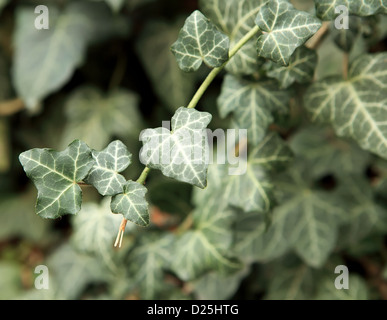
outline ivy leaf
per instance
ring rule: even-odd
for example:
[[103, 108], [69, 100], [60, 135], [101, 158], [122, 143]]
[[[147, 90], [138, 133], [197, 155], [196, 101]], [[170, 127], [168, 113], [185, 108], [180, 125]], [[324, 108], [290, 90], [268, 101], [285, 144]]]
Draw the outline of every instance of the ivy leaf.
[[335, 9], [339, 6], [344, 6], [347, 8], [350, 15], [365, 16], [373, 15], [381, 13], [382, 14], [387, 14], [387, 4], [385, 1], [373, 0], [369, 1], [357, 0], [315, 0], [316, 10], [316, 14], [320, 19], [325, 20], [333, 20], [343, 12], [338, 11], [336, 14]]
[[82, 292], [88, 285], [97, 282], [102, 283], [107, 282], [106, 271], [99, 262], [97, 258], [90, 255], [83, 254], [78, 252], [69, 244], [64, 244], [53, 253], [47, 260], [46, 264], [50, 273], [50, 281], [48, 290], [39, 290], [42, 291], [48, 291], [47, 294], [52, 296], [48, 299], [65, 299], [70, 300], [79, 299]]
[[[50, 24], [48, 30], [39, 30], [34, 27], [36, 16], [32, 8], [27, 7], [19, 9], [16, 14], [15, 49], [15, 58], [13, 66], [13, 81], [18, 94], [24, 101], [29, 109], [34, 109], [47, 96], [57, 90], [69, 80], [75, 70], [83, 61], [87, 46], [92, 42], [110, 35], [115, 27], [110, 22], [112, 17], [103, 4], [87, 2], [76, 2], [68, 5], [62, 13], [56, 6], [49, 6], [49, 20]], [[100, 21], [105, 21], [102, 28]]]
[[295, 82], [302, 84], [311, 82], [313, 78], [315, 67], [317, 63], [317, 55], [315, 51], [302, 46], [296, 49], [294, 53], [291, 57], [288, 66], [282, 66], [270, 61], [267, 66], [268, 71], [267, 74], [268, 77], [277, 79], [279, 81], [281, 88], [287, 88]]
[[172, 131], [166, 128], [162, 127], [154, 129], [147, 129], [142, 132], [140, 139], [144, 144], [140, 154], [140, 158], [143, 164], [152, 168], [161, 170], [164, 175], [180, 181], [186, 182], [202, 188], [206, 187], [206, 182], [208, 162], [208, 139], [205, 129], [212, 117], [210, 113], [180, 107], [175, 113], [172, 119]]
[[114, 12], [118, 12], [123, 6], [125, 4], [125, 0], [91, 0], [94, 1], [105, 1], [111, 8]]
[[333, 77], [323, 80], [312, 85], [305, 94], [304, 101], [305, 107], [309, 111], [311, 120], [324, 123], [328, 122], [332, 124], [337, 135], [351, 138], [358, 142], [361, 147], [385, 158], [387, 157], [387, 125], [383, 117], [383, 113], [386, 108], [387, 93], [387, 54], [384, 53], [369, 55], [363, 55], [354, 60], [349, 69], [347, 81], [343, 81], [337, 77]]
[[319, 179], [324, 176], [332, 174], [336, 177], [340, 177], [355, 174], [362, 174], [365, 172], [370, 160], [370, 154], [359, 147], [356, 143], [343, 139], [337, 138], [331, 128], [315, 126], [309, 126], [303, 128], [292, 136], [290, 143], [290, 147], [303, 164], [304, 168], [308, 172], [310, 177], [314, 179]]
[[129, 272], [134, 275], [135, 283], [139, 290], [141, 299], [154, 299], [158, 297], [160, 293], [165, 289], [164, 274], [164, 270], [168, 268], [173, 259], [172, 246], [174, 238], [172, 234], [148, 233], [145, 235], [140, 236], [138, 241], [134, 247], [134, 250], [130, 253], [128, 258]]
[[219, 112], [221, 117], [226, 117], [229, 113], [233, 112], [233, 118], [239, 128], [244, 128], [248, 130], [249, 143], [256, 144], [260, 142], [264, 137], [268, 127], [274, 120], [273, 114], [278, 113], [288, 113], [288, 104], [291, 94], [287, 91], [279, 89], [277, 83], [271, 80], [261, 81], [255, 82], [236, 78], [235, 76], [230, 75], [226, 75], [222, 87], [221, 93], [217, 101]]
[[143, 31], [136, 46], [136, 50], [156, 93], [163, 104], [174, 112], [180, 106], [188, 104], [189, 99], [193, 95], [195, 79], [195, 74], [187, 73], [181, 70], [177, 64], [174, 55], [171, 54], [170, 45], [177, 39], [181, 24], [179, 21], [175, 24], [159, 21], [151, 21], [145, 26]]
[[216, 193], [209, 200], [193, 212], [193, 229], [186, 232], [175, 242], [175, 256], [172, 262], [172, 268], [182, 280], [186, 281], [195, 279], [212, 270], [222, 274], [230, 274], [241, 268], [241, 263], [229, 253], [233, 240], [233, 235], [231, 231], [231, 226], [235, 219], [235, 215], [233, 211], [227, 208], [227, 204], [223, 203], [219, 203], [220, 192]]
[[350, 205], [347, 210], [347, 218], [340, 231], [340, 236], [338, 242], [339, 247], [355, 246], [363, 239], [371, 233], [376, 234], [378, 233], [383, 234], [387, 229], [387, 210], [377, 201], [375, 196], [372, 191], [370, 184], [362, 176], [349, 175], [340, 178], [339, 192], [341, 192], [343, 197]]
[[322, 266], [334, 248], [338, 234], [338, 226], [346, 215], [345, 203], [339, 193], [332, 192], [328, 192], [317, 189], [313, 189], [308, 185], [306, 177], [304, 177], [307, 173], [297, 166], [294, 166], [288, 173], [282, 174], [276, 183], [277, 191], [277, 198], [280, 204], [276, 209], [283, 212], [286, 225], [285, 236], [298, 255], [310, 266], [314, 267], [318, 267]]
[[94, 87], [86, 86], [78, 89], [71, 94], [65, 105], [65, 113], [67, 120], [66, 126], [62, 138], [62, 145], [66, 145], [71, 141], [76, 138], [86, 142], [91, 147], [99, 150], [106, 146], [113, 136], [117, 136], [121, 138], [125, 138], [129, 136], [138, 138], [142, 122], [138, 107], [139, 99], [137, 95], [130, 91], [123, 89], [112, 90], [107, 96]]
[[[264, 0], [230, 0], [226, 1], [212, 0], [199, 0], [200, 7], [208, 18], [222, 31], [230, 37], [230, 46], [232, 47], [245, 36], [247, 32], [254, 28], [255, 24], [255, 18], [260, 9], [268, 1]], [[258, 71], [259, 67], [262, 63], [257, 55], [256, 48], [257, 35], [247, 42], [226, 65], [225, 69], [233, 74], [244, 75], [249, 75]]]
[[228, 176], [226, 186], [229, 191], [228, 198], [228, 203], [244, 210], [245, 212], [254, 211], [265, 213], [271, 209], [274, 201], [274, 196], [273, 191], [274, 187], [272, 183], [271, 173], [280, 171], [280, 169], [285, 167], [292, 159], [292, 153], [281, 138], [275, 132], [267, 135], [261, 143], [251, 150], [246, 165], [246, 172], [243, 174]]
[[86, 203], [78, 214], [72, 218], [73, 233], [71, 240], [73, 241], [75, 247], [82, 252], [95, 254], [102, 259], [104, 263], [108, 266], [110, 270], [116, 271], [116, 267], [113, 261], [113, 257], [114, 253], [113, 246], [116, 231], [122, 219], [120, 216], [112, 214], [110, 211], [109, 203], [110, 199], [107, 198], [102, 201], [100, 205], [95, 203]]
[[87, 175], [94, 163], [91, 154], [90, 148], [84, 143], [76, 139], [66, 150], [59, 152], [49, 149], [33, 149], [20, 154], [19, 159], [27, 175], [34, 183], [38, 191], [38, 197], [36, 205], [36, 213], [44, 218], [56, 218], [66, 214], [74, 214], [78, 213], [81, 207], [82, 197], [82, 192], [77, 183], [82, 181]]
[[368, 300], [370, 293], [366, 283], [362, 278], [354, 274], [350, 274], [348, 278], [349, 288], [344, 290], [339, 290], [335, 287], [333, 278], [326, 277], [326, 279], [319, 284], [318, 293], [316, 297], [317, 300]]
[[176, 58], [180, 68], [187, 72], [196, 71], [201, 65], [203, 61], [210, 67], [214, 68], [219, 67], [228, 60], [229, 42], [228, 37], [219, 31], [200, 11], [196, 10], [189, 16], [179, 34], [178, 40], [172, 45], [171, 49]]
[[278, 207], [274, 208], [269, 226], [266, 216], [255, 212], [242, 212], [235, 225], [236, 239], [234, 249], [240, 258], [247, 263], [258, 262], [268, 262], [285, 254], [290, 248], [289, 240], [285, 237], [286, 233], [286, 212]]
[[148, 204], [145, 198], [145, 195], [148, 189], [141, 184], [137, 182], [131, 181], [127, 181], [123, 188], [123, 192], [116, 195], [112, 197], [110, 206], [113, 213], [117, 213], [122, 214], [124, 218], [138, 225], [143, 226], [149, 226], [149, 217]]
[[310, 37], [314, 35], [321, 26], [321, 21], [312, 15], [305, 12], [296, 10], [290, 3], [284, 0], [274, 0], [266, 3], [259, 12], [256, 19], [256, 23], [264, 33], [258, 38], [257, 45], [259, 56], [272, 60], [277, 63], [287, 66], [291, 56], [297, 47], [305, 43]]
[[95, 162], [88, 175], [84, 181], [88, 184], [93, 185], [101, 195], [105, 196], [107, 195], [112, 196], [122, 192], [123, 186], [126, 182], [126, 179], [121, 175], [119, 173], [126, 169], [131, 164], [131, 154], [120, 140], [111, 142], [103, 151], [92, 151], [92, 155]]
[[[269, 300], [306, 300], [311, 299], [315, 295], [317, 287], [316, 283], [318, 279], [318, 275], [316, 271], [295, 257], [291, 255], [287, 255], [278, 262], [280, 263], [273, 263], [269, 266], [269, 270], [278, 276], [270, 278], [266, 296], [265, 298]], [[334, 287], [334, 282], [332, 282], [332, 286]]]

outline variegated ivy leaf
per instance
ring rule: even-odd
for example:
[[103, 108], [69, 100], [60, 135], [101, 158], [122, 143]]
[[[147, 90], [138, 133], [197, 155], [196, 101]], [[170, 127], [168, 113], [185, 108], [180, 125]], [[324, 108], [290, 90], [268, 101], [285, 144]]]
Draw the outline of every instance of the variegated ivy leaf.
[[307, 182], [307, 175], [302, 166], [294, 165], [286, 174], [282, 174], [275, 183], [278, 202], [281, 204], [276, 207], [283, 216], [285, 229], [284, 230], [284, 235], [290, 245], [303, 260], [309, 265], [313, 267], [319, 267], [323, 265], [334, 248], [338, 234], [338, 227], [346, 215], [346, 204], [339, 193], [333, 191], [329, 192], [312, 188]]
[[242, 209], [246, 212], [251, 211], [256, 211], [264, 213], [268, 212], [272, 208], [274, 201], [274, 197], [273, 192], [274, 186], [272, 182], [271, 174], [275, 171], [279, 171], [292, 161], [292, 153], [281, 138], [276, 133], [270, 133], [255, 147], [249, 151], [249, 156], [244, 167], [241, 162], [239, 165], [240, 168], [246, 168], [246, 172], [241, 171], [240, 174], [232, 175], [227, 176], [226, 184], [228, 196], [228, 203], [234, 206]]
[[181, 30], [177, 41], [172, 45], [171, 49], [176, 58], [180, 68], [184, 71], [188, 72], [195, 71], [201, 66], [202, 62], [206, 63], [210, 67], [214, 68], [219, 67], [228, 60], [229, 42], [229, 38], [217, 29], [200, 11], [196, 10], [186, 19], [184, 26]]
[[321, 26], [321, 21], [312, 15], [305, 12], [296, 10], [287, 0], [273, 0], [266, 3], [259, 12], [256, 19], [256, 23], [264, 33], [258, 38], [257, 47], [259, 56], [270, 59], [282, 65], [288, 65], [291, 56], [296, 49], [307, 41], [310, 37], [314, 35]]
[[387, 14], [387, 0], [315, 0], [316, 10], [316, 14], [320, 19], [325, 20], [332, 20], [344, 12], [340, 10], [335, 10], [340, 6], [345, 6], [348, 10], [348, 14], [353, 15], [364, 16], [368, 16], [378, 14], [378, 13]]
[[268, 77], [277, 79], [279, 81], [281, 88], [287, 88], [295, 82], [302, 84], [305, 83], [311, 82], [313, 78], [315, 68], [317, 64], [317, 55], [315, 51], [302, 46], [296, 49], [294, 53], [291, 57], [288, 66], [279, 65], [271, 61], [268, 62], [267, 67], [268, 70], [267, 75]]
[[38, 196], [36, 206], [36, 213], [42, 217], [47, 218], [56, 218], [66, 214], [76, 214], [81, 209], [82, 196], [82, 192], [77, 183], [82, 181], [87, 175], [94, 163], [91, 154], [91, 149], [84, 143], [78, 140], [76, 140], [63, 151], [59, 152], [49, 149], [33, 149], [20, 154], [19, 159], [27, 175], [34, 183], [38, 191]]
[[124, 218], [138, 225], [143, 226], [149, 226], [149, 217], [148, 204], [146, 200], [145, 195], [147, 191], [147, 188], [141, 184], [137, 182], [131, 181], [127, 181], [123, 188], [123, 192], [116, 195], [112, 197], [110, 206], [113, 213], [117, 213], [122, 214]]
[[224, 80], [221, 93], [218, 99], [218, 105], [220, 116], [225, 118], [231, 111], [233, 114], [233, 118], [239, 128], [247, 129], [249, 142], [256, 144], [262, 140], [266, 133], [268, 127], [274, 120], [273, 114], [278, 113], [287, 113], [288, 109], [288, 104], [290, 97], [290, 93], [285, 90], [278, 89], [278, 84], [272, 80], [259, 81], [255, 82], [236, 78], [235, 76], [227, 75]]
[[304, 99], [304, 105], [309, 112], [312, 120], [319, 122], [331, 123], [335, 130], [336, 134], [354, 139], [363, 148], [377, 154], [382, 157], [387, 158], [387, 119], [384, 114], [387, 107], [387, 54], [384, 53], [369, 55], [363, 55], [354, 60], [351, 64], [348, 74], [348, 79], [344, 81], [338, 77], [332, 77], [313, 84], [306, 93]]
[[134, 276], [135, 281], [134, 285], [137, 287], [141, 299], [156, 299], [162, 291], [166, 290], [166, 286], [164, 280], [164, 270], [169, 269], [170, 265], [174, 258], [172, 249], [173, 247], [174, 236], [172, 234], [152, 233], [147, 232], [139, 235], [133, 251], [129, 254], [128, 261], [129, 273]]
[[[200, 0], [199, 3], [200, 7], [208, 18], [222, 31], [229, 36], [231, 48], [247, 34], [255, 25], [255, 18], [261, 7], [265, 4], [266, 0]], [[258, 71], [261, 61], [257, 55], [256, 48], [257, 35], [247, 42], [226, 65], [226, 70], [234, 74], [243, 75], [253, 74]]]
[[210, 113], [180, 107], [175, 113], [172, 119], [172, 129], [161, 127], [154, 129], [145, 129], [141, 135], [140, 139], [144, 144], [140, 154], [141, 161], [148, 167], [161, 170], [164, 175], [180, 181], [186, 182], [202, 188], [206, 186], [208, 159], [209, 154], [207, 133], [205, 129], [212, 117]]
[[88, 175], [85, 179], [85, 182], [94, 186], [102, 196], [106, 196], [107, 195], [112, 196], [122, 192], [123, 186], [126, 182], [126, 179], [121, 175], [119, 173], [126, 169], [131, 162], [131, 154], [120, 140], [111, 142], [103, 151], [97, 151], [93, 150], [92, 153], [95, 162]]
[[223, 195], [219, 192], [216, 194], [212, 194], [208, 201], [204, 203], [195, 210], [193, 214], [193, 229], [186, 232], [175, 242], [175, 256], [172, 262], [172, 270], [183, 280], [192, 280], [212, 270], [216, 270], [219, 273], [228, 274], [238, 270], [241, 266], [240, 262], [231, 255], [230, 248], [233, 242], [233, 234], [231, 231], [231, 227], [236, 218], [233, 210], [227, 208], [227, 203], [218, 200]]
[[113, 245], [117, 229], [119, 227], [122, 217], [111, 213], [109, 205], [111, 200], [107, 198], [102, 200], [101, 204], [91, 203], [87, 203], [83, 206], [81, 211], [77, 215], [73, 217], [72, 223], [74, 230], [74, 232], [71, 238], [75, 247], [82, 252], [94, 254], [101, 258], [106, 266], [112, 271], [116, 271], [116, 265], [114, 264], [113, 257], [114, 254]]

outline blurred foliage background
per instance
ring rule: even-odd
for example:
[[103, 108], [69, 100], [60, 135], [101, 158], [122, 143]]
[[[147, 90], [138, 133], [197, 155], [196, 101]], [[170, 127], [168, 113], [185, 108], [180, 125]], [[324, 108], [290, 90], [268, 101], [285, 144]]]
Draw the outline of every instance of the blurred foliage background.
[[[171, 242], [175, 228], [194, 207], [191, 198], [192, 189], [189, 185], [172, 181], [153, 171], [147, 182], [152, 224], [149, 229], [144, 230], [128, 224], [123, 248], [117, 250], [112, 247], [122, 216], [109, 215], [109, 202], [103, 201], [93, 188], [83, 188], [83, 205], [81, 213], [76, 217], [65, 216], [55, 221], [41, 219], [34, 214], [36, 190], [26, 176], [18, 160], [18, 155], [27, 149], [48, 147], [62, 151], [73, 139], [83, 140], [92, 148], [100, 150], [114, 139], [122, 140], [134, 156], [134, 162], [125, 173], [126, 178], [136, 179], [143, 167], [137, 160], [141, 145], [137, 138], [142, 129], [160, 126], [162, 120], [169, 120], [177, 108], [186, 104], [209, 70], [204, 66], [195, 74], [186, 74], [179, 70], [170, 48], [187, 16], [199, 6], [196, 0], [104, 0], [72, 1], [68, 0], [46, 1], [0, 0], [0, 299], [170, 299], [207, 298], [214, 299], [237, 298], [241, 299], [264, 298], [337, 298], [328, 285], [328, 276], [319, 282], [321, 290], [316, 290], [316, 270], [303, 264], [293, 255], [285, 255], [263, 264], [254, 263], [228, 278], [209, 273], [194, 281], [183, 282], [174, 274], [165, 270], [172, 253], [163, 251]], [[387, 298], [387, 257], [386, 234], [369, 232], [343, 254], [334, 254], [329, 265], [344, 263], [353, 271], [354, 292], [349, 293], [349, 298]], [[314, 170], [320, 184], [329, 189], [332, 185], [339, 161], [356, 160], [356, 166], [363, 168], [375, 188], [375, 195], [385, 202], [386, 164], [355, 147], [344, 145], [353, 153], [337, 159], [329, 149], [320, 148], [319, 162]], [[331, 31], [318, 50], [319, 61], [315, 77], [320, 79], [342, 70], [343, 52], [336, 44], [338, 35]], [[219, 119], [216, 104], [222, 81], [221, 76], [210, 86], [198, 108], [213, 114], [210, 128], [228, 128], [228, 120]], [[386, 50], [387, 19], [369, 20], [369, 26], [377, 25], [379, 31], [371, 46], [360, 39], [350, 53], [361, 51], [378, 52]], [[50, 30], [37, 32], [34, 28], [35, 6], [48, 5], [50, 12]], [[50, 290], [35, 290], [34, 285], [34, 268], [41, 264], [48, 265], [50, 273]], [[332, 132], [308, 129], [293, 144], [294, 150], [307, 144], [323, 146], [322, 132]], [[273, 128], [286, 137], [291, 136], [303, 119], [296, 107], [291, 118]], [[313, 0], [292, 1], [300, 10], [313, 10]], [[99, 237], [91, 237], [88, 227], [98, 231]], [[310, 136], [316, 137], [315, 141], [301, 141]], [[163, 239], [158, 238], [158, 230], [164, 230]]]

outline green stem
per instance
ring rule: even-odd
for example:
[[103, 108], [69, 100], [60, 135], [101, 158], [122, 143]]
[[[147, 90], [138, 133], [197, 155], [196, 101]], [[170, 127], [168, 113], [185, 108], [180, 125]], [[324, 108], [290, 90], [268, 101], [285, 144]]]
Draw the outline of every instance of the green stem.
[[[260, 27], [256, 26], [248, 32], [230, 51], [228, 60], [224, 64], [217, 68], [214, 68], [208, 75], [195, 94], [186, 108], [195, 108], [201, 98], [209, 86], [222, 69], [224, 68], [231, 59], [259, 30]], [[148, 174], [151, 168], [145, 167], [137, 181], [139, 183], [144, 184]]]
[[136, 182], [141, 183], [139, 184], [144, 184], [149, 172], [151, 169], [149, 167], [145, 167], [142, 172], [140, 176], [137, 180]]
[[256, 26], [248, 32], [230, 51], [229, 54], [229, 58], [224, 64], [217, 68], [214, 68], [208, 75], [195, 94], [188, 105], [187, 108], [195, 108], [200, 99], [209, 86], [222, 69], [223, 69], [235, 54], [259, 31], [259, 28], [260, 27]]

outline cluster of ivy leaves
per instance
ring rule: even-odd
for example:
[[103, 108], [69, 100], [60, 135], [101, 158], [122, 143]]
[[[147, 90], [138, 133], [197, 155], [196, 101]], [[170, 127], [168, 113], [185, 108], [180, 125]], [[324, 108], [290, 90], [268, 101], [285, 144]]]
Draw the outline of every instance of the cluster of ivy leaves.
[[[1, 2], [0, 39], [0, 245], [6, 249], [0, 254], [0, 297], [33, 299], [193, 299], [261, 298], [270, 299], [386, 299], [387, 259], [386, 251], [387, 217], [386, 179], [387, 139], [387, 59], [385, 39], [387, 35], [387, 5], [384, 1], [306, 0], [222, 0], [178, 1], [136, 0], [76, 1], [64, 0], [57, 3], [37, 1], [35, 5], [47, 3], [50, 14], [50, 30], [35, 30], [33, 1]], [[183, 145], [191, 142], [178, 140], [179, 130], [197, 129], [202, 127], [247, 129], [247, 147], [246, 174], [228, 175], [231, 165], [190, 166], [162, 165], [147, 155], [147, 143], [154, 137], [166, 140], [184, 155]], [[210, 71], [226, 66], [195, 108], [186, 108], [194, 92]], [[33, 289], [33, 267], [44, 263], [50, 271], [50, 290]], [[336, 265], [347, 265], [350, 272], [348, 290], [337, 290], [334, 285]], [[333, 27], [338, 5], [347, 5], [350, 14], [348, 30]], [[132, 222], [127, 224], [122, 248], [114, 250], [113, 245], [122, 217]], [[254, 27], [258, 30], [229, 61], [229, 53]], [[144, 186], [136, 180], [144, 167], [140, 159], [152, 170]], [[172, 132], [160, 126], [161, 121], [172, 119]], [[38, 190], [34, 213], [35, 189], [22, 170], [22, 166]], [[138, 139], [141, 129], [156, 128], [141, 134], [142, 146]], [[203, 136], [201, 148], [205, 148], [207, 141]]]

